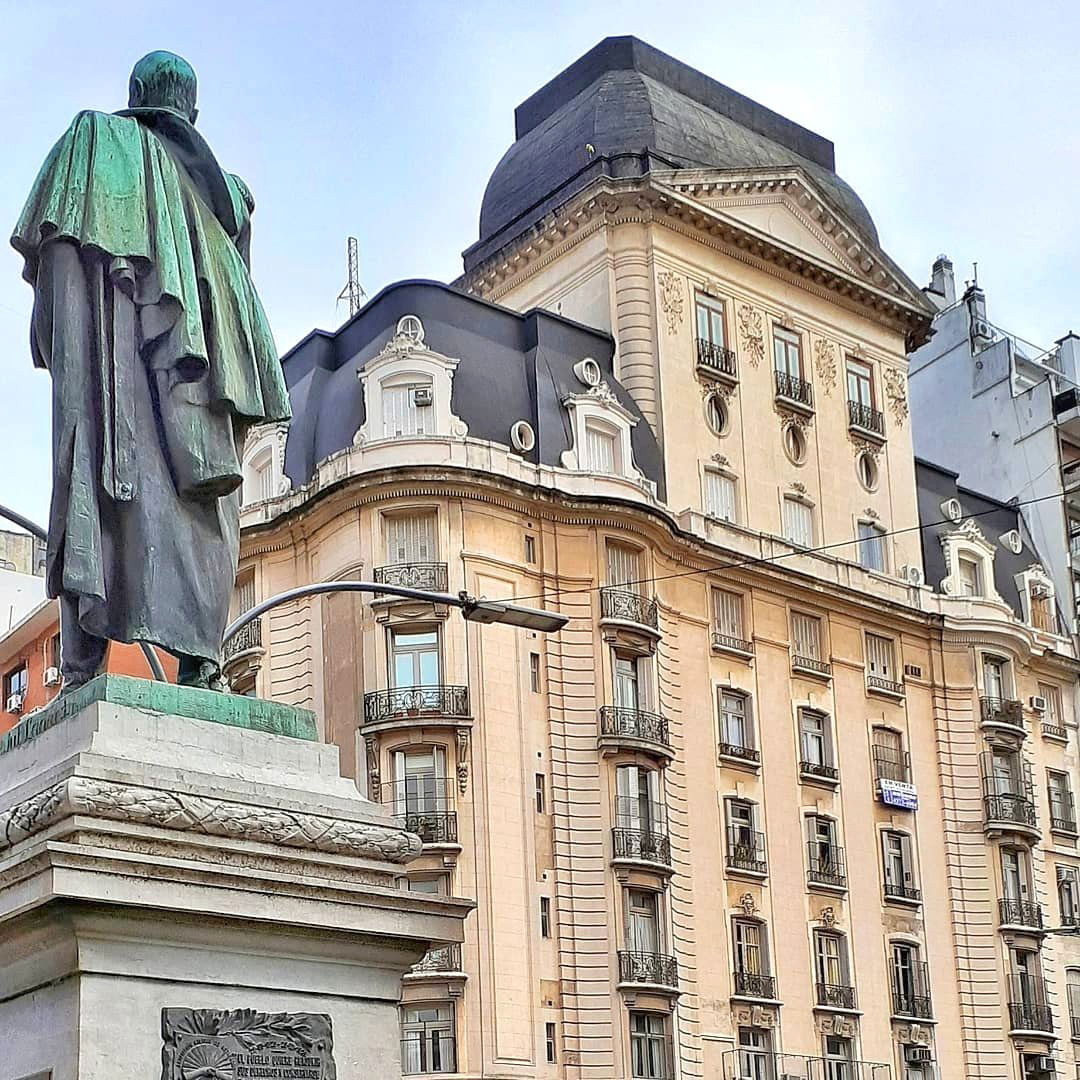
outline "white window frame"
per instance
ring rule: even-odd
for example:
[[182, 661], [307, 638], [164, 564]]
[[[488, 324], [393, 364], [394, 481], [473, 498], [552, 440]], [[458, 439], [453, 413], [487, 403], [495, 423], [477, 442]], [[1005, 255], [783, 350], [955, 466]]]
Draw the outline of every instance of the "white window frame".
[[[957, 528], [941, 535], [940, 539], [946, 567], [946, 575], [941, 581], [939, 586], [942, 592], [950, 597], [970, 600], [981, 599], [1005, 603], [995, 587], [994, 572], [995, 545], [988, 540], [974, 520], [968, 519]], [[963, 587], [960, 565], [960, 559], [970, 560], [979, 567], [979, 593], [974, 596], [966, 594]]]
[[710, 465], [703, 465], [702, 470], [702, 505], [705, 516], [712, 519], [734, 524], [738, 522], [738, 485], [736, 476], [729, 471]]
[[[816, 540], [816, 530], [814, 518], [814, 506], [810, 501], [799, 495], [783, 493], [781, 507], [782, 538], [794, 547], [808, 549], [814, 547]], [[802, 521], [796, 522], [789, 517], [789, 505], [795, 513], [794, 508], [798, 507], [798, 512], [806, 515]], [[789, 528], [789, 525], [800, 525], [800, 529]], [[801, 525], [807, 525], [806, 530], [801, 530]], [[799, 538], [791, 534], [799, 532]]]
[[[861, 518], [856, 521], [857, 550], [859, 565], [864, 569], [874, 573], [884, 574], [888, 572], [889, 563], [887, 539], [889, 531], [877, 521]], [[866, 559], [867, 553], [874, 550], [878, 552], [880, 565], [870, 565], [870, 560]], [[865, 530], [872, 534], [867, 536], [862, 535]]]

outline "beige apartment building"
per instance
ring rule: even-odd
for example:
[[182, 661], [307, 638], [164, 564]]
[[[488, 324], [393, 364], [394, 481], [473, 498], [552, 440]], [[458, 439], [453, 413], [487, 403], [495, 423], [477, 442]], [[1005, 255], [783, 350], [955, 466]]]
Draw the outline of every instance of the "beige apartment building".
[[475, 899], [463, 947], [433, 951], [402, 984], [402, 1071], [490, 1078], [797, 1080], [1018, 1080], [1076, 1073], [1072, 1036], [1080, 1037], [1080, 945], [1053, 931], [1078, 922], [1076, 659], [1047, 575], [1015, 509], [958, 487], [955, 475], [913, 459], [904, 354], [924, 340], [934, 308], [882, 250], [866, 207], [833, 171], [832, 144], [633, 39], [607, 39], [517, 109], [517, 139], [495, 171], [458, 287], [406, 281], [383, 291], [336, 333], [314, 332], [283, 358], [295, 414], [292, 430], [262, 430], [248, 442], [238, 610], [301, 583], [355, 578], [518, 600], [571, 616], [559, 634], [463, 622], [454, 610], [427, 603], [339, 594], [280, 605], [244, 630], [226, 651], [233, 688], [312, 707], [363, 791], [391, 806], [425, 842], [401, 887]]

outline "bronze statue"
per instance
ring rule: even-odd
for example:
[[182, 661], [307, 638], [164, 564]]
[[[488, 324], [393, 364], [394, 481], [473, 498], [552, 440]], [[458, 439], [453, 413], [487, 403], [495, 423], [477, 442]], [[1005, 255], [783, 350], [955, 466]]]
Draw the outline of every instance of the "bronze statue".
[[46, 159], [12, 238], [35, 294], [31, 331], [33, 362], [51, 372], [53, 390], [53, 481], [47, 557], [47, 591], [61, 601], [61, 668], [68, 691], [101, 671], [108, 641], [155, 643], [179, 657], [179, 681], [187, 685], [220, 687], [220, 651], [238, 559], [240, 452], [250, 425], [289, 419], [289, 407], [277, 351], [247, 266], [253, 197], [240, 179], [223, 171], [195, 127], [196, 76], [188, 63], [172, 53], [154, 51], [136, 64], [130, 80], [129, 108], [114, 114], [81, 112]]

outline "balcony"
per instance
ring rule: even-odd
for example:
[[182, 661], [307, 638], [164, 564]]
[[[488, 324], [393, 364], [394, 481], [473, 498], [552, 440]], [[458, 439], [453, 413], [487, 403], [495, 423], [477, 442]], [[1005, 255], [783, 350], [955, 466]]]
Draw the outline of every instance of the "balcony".
[[1043, 976], [1024, 973], [1015, 973], [1009, 976], [1009, 999], [1008, 1004], [1011, 1034], [1030, 1032], [1052, 1034], [1054, 1029], [1051, 1010], [1047, 1002], [1046, 980]]
[[614, 706], [601, 706], [600, 711], [600, 733], [598, 744], [601, 749], [621, 749], [640, 750], [664, 760], [670, 760], [674, 755], [671, 747], [668, 720], [661, 715], [637, 709]]
[[658, 627], [658, 612], [656, 600], [628, 589], [606, 586], [600, 589], [601, 613], [601, 622], [610, 622], [629, 625], [650, 632], [652, 636], [659, 636]]
[[1006, 729], [1013, 733], [1024, 734], [1023, 711], [1021, 701], [994, 697], [980, 697], [980, 713], [982, 724], [990, 727]]
[[825, 845], [816, 841], [809, 841], [808, 846], [808, 883], [836, 889], [846, 889], [847, 883], [844, 852], [844, 848], [834, 845]]
[[1050, 831], [1073, 836], [1077, 835], [1077, 822], [1073, 796], [1071, 792], [1058, 791], [1050, 794], [1049, 800], [1050, 820]]
[[720, 741], [718, 745], [719, 758], [756, 768], [760, 763], [761, 758], [760, 751], [756, 748], [724, 741]]
[[894, 1080], [893, 1065], [852, 1059], [839, 1062], [835, 1059], [831, 1060], [788, 1053], [759, 1050], [734, 1049], [724, 1051], [721, 1059], [723, 1064], [721, 1076], [714, 1077], [710, 1073], [710, 1080]]
[[829, 763], [801, 760], [799, 764], [800, 779], [804, 781], [821, 782], [834, 786], [839, 782], [839, 772], [837, 767]]
[[678, 963], [675, 957], [657, 953], [620, 950], [618, 956], [620, 985], [628, 985], [657, 987], [677, 992], [679, 983], [678, 976]]
[[763, 877], [767, 872], [767, 865], [764, 833], [734, 825], [727, 828], [726, 866], [729, 871], [746, 873]]
[[242, 626], [223, 646], [223, 665], [227, 665], [241, 654], [253, 650], [262, 649], [262, 624], [261, 619], [256, 618]]
[[743, 971], [734, 971], [734, 996], [772, 1001], [776, 1001], [776, 980], [774, 976]]
[[904, 683], [890, 680], [874, 674], [866, 674], [866, 687], [869, 692], [881, 694], [891, 697], [900, 698], [904, 697]]
[[892, 993], [892, 1007], [894, 1016], [906, 1018], [933, 1019], [932, 1000], [928, 992], [922, 993], [909, 989], [899, 989], [894, 987]]
[[613, 852], [613, 859], [617, 861], [626, 861], [655, 864], [667, 868], [672, 866], [670, 838], [666, 833], [645, 829], [616, 827], [612, 830]]
[[849, 429], [862, 436], [877, 442], [883, 442], [885, 438], [885, 430], [884, 415], [881, 411], [855, 401], [848, 400], [847, 404], [848, 408]]
[[921, 902], [921, 890], [909, 884], [901, 884], [886, 878], [883, 883], [883, 890], [886, 900], [910, 904], [917, 904]]
[[775, 395], [778, 403], [793, 409], [798, 412], [809, 413], [813, 412], [813, 390], [810, 382], [782, 371], [774, 371], [775, 383]]
[[1064, 742], [1068, 742], [1068, 731], [1064, 726], [1048, 722], [1044, 720], [1041, 725], [1042, 735], [1047, 738], [1057, 740]]
[[826, 983], [818, 982], [816, 986], [816, 1006], [849, 1011], [857, 1010], [857, 997], [855, 987], [851, 985]]
[[831, 669], [831, 664], [816, 658], [797, 654], [793, 654], [791, 658], [792, 671], [798, 674], [809, 675], [816, 678], [830, 679], [832, 674]]
[[[373, 579], [375, 583], [446, 593], [448, 586], [448, 571], [446, 563], [421, 563], [401, 563], [374, 568]], [[376, 598], [391, 599], [383, 594], [375, 594]]]
[[875, 780], [886, 780], [906, 784], [911, 782], [910, 754], [905, 751], [900, 751], [890, 746], [880, 745], [872, 745], [872, 760]]
[[445, 777], [417, 776], [384, 783], [382, 787], [382, 803], [391, 807], [393, 814], [407, 831], [418, 835], [425, 845], [458, 845], [458, 825], [454, 801], [454, 783]]
[[364, 697], [363, 726], [385, 728], [400, 726], [436, 726], [442, 723], [457, 727], [471, 722], [468, 687], [463, 686], [430, 685], [398, 687], [366, 693]]
[[1036, 807], [1030, 792], [1025, 793], [1008, 793], [988, 794], [984, 796], [985, 822], [986, 829], [992, 831], [1012, 831], [1035, 837], [1039, 835]]
[[413, 965], [409, 972], [403, 977], [407, 980], [414, 981], [430, 979], [438, 980], [455, 979], [462, 980], [466, 977], [462, 965], [462, 953], [460, 944], [452, 944], [430, 949], [420, 961]]
[[696, 338], [696, 372], [729, 384], [737, 381], [737, 361], [735, 351], [720, 344], [701, 338]]
[[1040, 931], [1044, 928], [1043, 914], [1040, 903], [1007, 897], [999, 899], [999, 920], [1002, 927], [1017, 927], [1031, 930]]
[[752, 641], [744, 639], [713, 630], [711, 634], [711, 645], [714, 652], [731, 653], [744, 657], [754, 656], [754, 647]]

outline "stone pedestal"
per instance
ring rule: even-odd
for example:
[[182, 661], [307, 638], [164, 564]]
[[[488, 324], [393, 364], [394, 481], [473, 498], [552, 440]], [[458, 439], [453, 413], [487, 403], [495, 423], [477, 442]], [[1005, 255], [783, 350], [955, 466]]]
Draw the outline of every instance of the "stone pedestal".
[[468, 902], [397, 890], [393, 881], [420, 845], [338, 774], [337, 748], [317, 743], [312, 714], [270, 703], [104, 675], [81, 690], [27, 719], [0, 743], [0, 1080], [382, 1080], [400, 1075], [398, 1004], [402, 976], [432, 945], [460, 942]]

